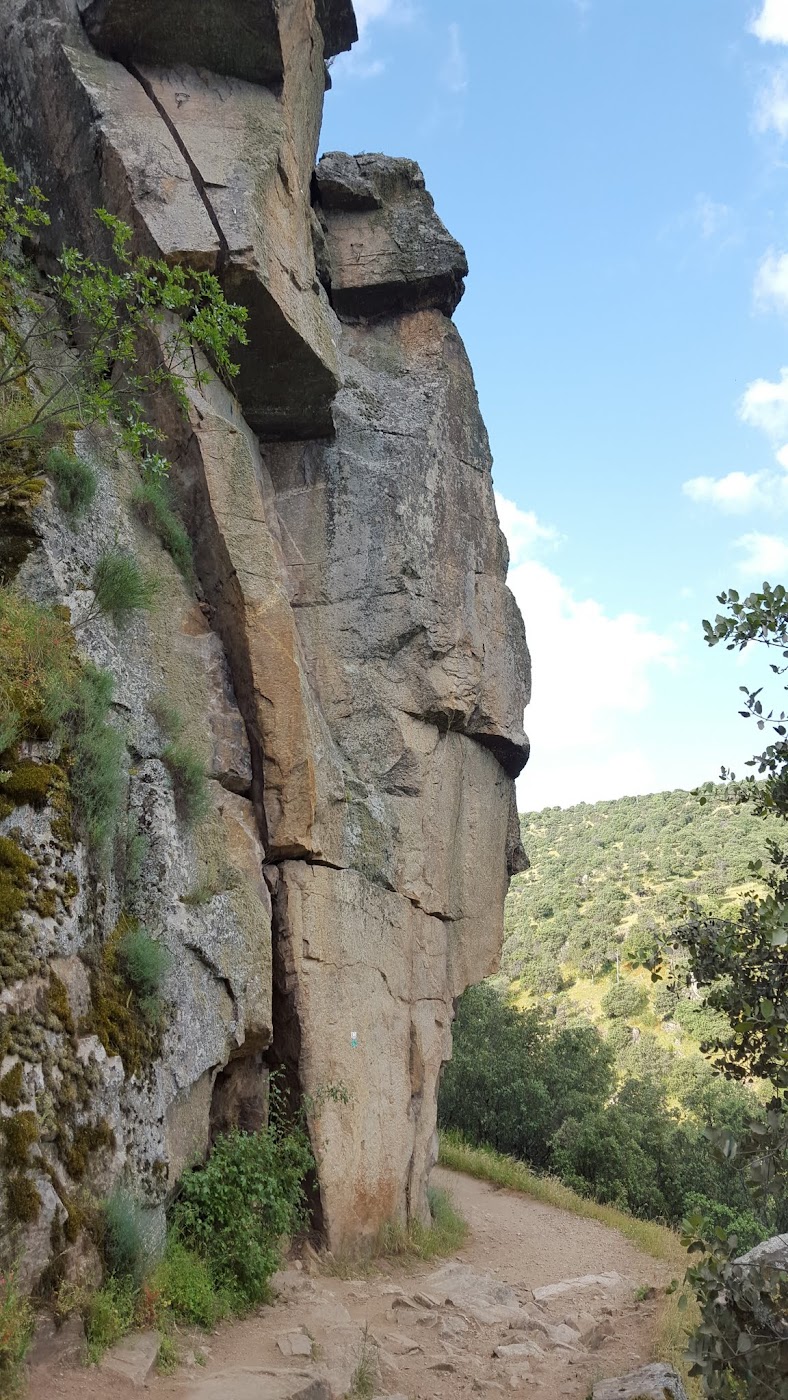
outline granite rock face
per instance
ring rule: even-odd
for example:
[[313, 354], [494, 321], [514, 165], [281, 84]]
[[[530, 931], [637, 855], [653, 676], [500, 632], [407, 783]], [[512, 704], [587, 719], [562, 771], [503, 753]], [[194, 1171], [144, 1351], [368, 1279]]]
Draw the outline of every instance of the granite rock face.
[[333, 304], [342, 319], [365, 318], [435, 307], [450, 317], [461, 298], [468, 269], [465, 252], [437, 217], [420, 168], [413, 161], [372, 154], [353, 156], [335, 152], [323, 156], [316, 170], [316, 183], [320, 206], [325, 219]]
[[[218, 381], [187, 383], [188, 415], [166, 400], [154, 406], [195, 557], [196, 597], [178, 580], [175, 605], [153, 615], [128, 649], [90, 623], [79, 646], [116, 675], [129, 754], [128, 811], [150, 840], [144, 872], [130, 897], [111, 879], [98, 921], [92, 893], [50, 950], [76, 999], [85, 994], [77, 963], [88, 940], [106, 937], [123, 903], [175, 952], [169, 995], [174, 1012], [161, 1057], [142, 1081], [113, 1088], [120, 1170], [158, 1208], [186, 1163], [233, 1121], [252, 1127], [264, 1117], [268, 1066], [284, 1063], [292, 1089], [305, 1100], [318, 1167], [319, 1221], [332, 1248], [355, 1248], [388, 1221], [426, 1220], [440, 1068], [450, 1054], [454, 999], [498, 964], [508, 876], [522, 865], [513, 783], [529, 755], [522, 713], [529, 697], [529, 663], [522, 620], [505, 582], [509, 556], [494, 511], [490, 451], [466, 354], [451, 319], [467, 270], [464, 252], [441, 224], [414, 162], [378, 156], [326, 155], [313, 175], [325, 83], [324, 58], [349, 45], [356, 31], [348, 0], [222, 0], [186, 25], [187, 0], [126, 5], [110, 0], [10, 0], [0, 15], [0, 145], [7, 159], [52, 194], [51, 249], [66, 241], [105, 253], [91, 210], [101, 203], [133, 224], [137, 248], [217, 271], [227, 294], [249, 308], [249, 337], [234, 395]], [[187, 842], [177, 827], [153, 702], [156, 688], [186, 697], [213, 796], [211, 815]], [[82, 612], [74, 565], [88, 570], [97, 538], [66, 537], [51, 504], [41, 505], [41, 543], [20, 584]], [[109, 492], [114, 530], [130, 532], [122, 494]]]

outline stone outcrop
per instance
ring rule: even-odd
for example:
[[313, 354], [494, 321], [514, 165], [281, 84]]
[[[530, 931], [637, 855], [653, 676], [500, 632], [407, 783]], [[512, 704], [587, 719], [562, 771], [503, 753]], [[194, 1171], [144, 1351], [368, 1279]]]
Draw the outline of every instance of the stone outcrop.
[[[522, 723], [530, 673], [522, 620], [505, 583], [508, 558], [494, 508], [490, 452], [467, 357], [450, 317], [462, 293], [466, 256], [438, 219], [418, 168], [411, 160], [330, 154], [314, 170], [328, 58], [351, 43], [356, 29], [348, 0], [228, 0], [193, 11], [183, 0], [8, 0], [0, 17], [0, 150], [51, 194], [52, 225], [41, 236], [51, 253], [65, 241], [106, 253], [92, 210], [101, 204], [131, 223], [138, 249], [215, 271], [229, 297], [247, 306], [249, 339], [232, 392], [217, 380], [188, 384], [189, 415], [164, 400], [154, 406], [196, 560], [196, 596], [173, 573], [172, 599], [123, 646], [99, 620], [80, 634], [80, 648], [114, 672], [129, 760], [128, 811], [148, 835], [148, 863], [129, 911], [171, 945], [173, 1025], [147, 1078], [112, 1090], [121, 1171], [158, 1207], [187, 1161], [232, 1121], [253, 1127], [265, 1110], [266, 1067], [281, 1063], [305, 1104], [318, 1166], [318, 1222], [333, 1248], [355, 1247], [389, 1220], [426, 1220], [440, 1067], [450, 1054], [454, 999], [497, 966], [508, 876], [522, 866], [513, 784], [529, 753]], [[105, 512], [84, 534], [65, 531], [51, 502], [40, 507], [40, 544], [19, 579], [25, 590], [82, 611], [77, 590], [107, 530], [130, 531], [123, 497], [108, 475]], [[158, 691], [187, 708], [214, 795], [209, 821], [186, 840], [176, 822], [153, 704]], [[46, 945], [45, 958], [78, 958], [88, 938], [108, 938], [125, 896], [113, 876], [102, 900], [87, 900], [68, 946]], [[95, 879], [79, 852], [81, 886]], [[151, 550], [135, 526], [133, 548]]]
[[672, 1367], [659, 1363], [655, 1363], [643, 1367], [624, 1376], [598, 1383], [593, 1390], [593, 1400], [687, 1400], [686, 1390], [678, 1374]]

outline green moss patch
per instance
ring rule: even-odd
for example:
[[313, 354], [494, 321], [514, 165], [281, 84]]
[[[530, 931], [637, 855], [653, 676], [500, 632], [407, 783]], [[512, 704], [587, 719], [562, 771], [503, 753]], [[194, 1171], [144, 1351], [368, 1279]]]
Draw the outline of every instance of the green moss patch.
[[41, 1206], [41, 1199], [34, 1182], [20, 1171], [7, 1177], [5, 1188], [6, 1208], [10, 1220], [23, 1224], [33, 1224], [38, 1218]]
[[0, 1100], [11, 1107], [18, 1107], [24, 1097], [23, 1080], [23, 1068], [21, 1062], [17, 1062], [0, 1080]]
[[162, 1008], [157, 1000], [145, 994], [129, 979], [124, 953], [128, 938], [138, 928], [134, 921], [123, 915], [102, 949], [100, 957], [91, 979], [92, 1007], [85, 1025], [86, 1032], [97, 1034], [109, 1055], [120, 1055], [128, 1075], [139, 1075], [159, 1055], [163, 1022]]
[[0, 1120], [4, 1140], [3, 1149], [3, 1161], [7, 1168], [22, 1168], [28, 1164], [30, 1148], [39, 1140], [39, 1124], [34, 1112], [24, 1111]]

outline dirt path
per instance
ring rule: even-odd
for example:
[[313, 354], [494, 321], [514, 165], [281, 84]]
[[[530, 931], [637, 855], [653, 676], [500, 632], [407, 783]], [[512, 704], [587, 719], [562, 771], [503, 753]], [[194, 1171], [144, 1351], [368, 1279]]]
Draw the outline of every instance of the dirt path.
[[[641, 1254], [619, 1234], [596, 1223], [439, 1168], [433, 1180], [448, 1189], [471, 1229], [469, 1243], [451, 1260], [406, 1269], [392, 1264], [368, 1280], [313, 1277], [293, 1267], [280, 1276], [279, 1302], [206, 1338], [183, 1334], [179, 1341], [187, 1362], [173, 1378], [150, 1377], [149, 1390], [158, 1400], [334, 1400], [345, 1393], [362, 1354], [378, 1364], [378, 1394], [405, 1400], [455, 1400], [459, 1397], [495, 1397], [503, 1393], [549, 1400], [584, 1400], [594, 1380], [626, 1371], [651, 1358], [658, 1304], [655, 1296], [636, 1302], [635, 1291], [657, 1287], [669, 1278], [669, 1267]], [[116, 1374], [51, 1363], [33, 1372], [29, 1400], [126, 1400], [138, 1392]], [[553, 1296], [533, 1298], [534, 1290], [565, 1282]], [[205, 1365], [195, 1364], [194, 1348], [204, 1353]]]

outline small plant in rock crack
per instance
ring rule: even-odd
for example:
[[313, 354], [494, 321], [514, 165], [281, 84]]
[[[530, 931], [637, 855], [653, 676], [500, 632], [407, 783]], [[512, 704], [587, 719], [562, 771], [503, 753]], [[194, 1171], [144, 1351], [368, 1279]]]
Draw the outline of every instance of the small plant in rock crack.
[[204, 763], [196, 750], [190, 745], [178, 742], [168, 744], [162, 752], [162, 760], [170, 774], [174, 792], [176, 811], [180, 819], [188, 826], [193, 826], [207, 815], [210, 804]]
[[148, 611], [153, 607], [159, 588], [158, 580], [144, 573], [133, 556], [123, 551], [115, 550], [106, 552], [100, 556], [93, 571], [92, 580], [94, 603], [87, 615], [77, 626], [83, 626], [101, 614], [109, 616], [118, 628], [124, 627], [135, 612]]
[[[26, 449], [70, 429], [113, 420], [121, 426], [122, 444], [139, 459], [148, 458], [159, 435], [144, 416], [142, 401], [158, 389], [168, 390], [184, 408], [187, 400], [179, 372], [188, 364], [190, 377], [200, 383], [208, 376], [195, 367], [194, 349], [203, 351], [223, 379], [238, 372], [229, 355], [232, 343], [246, 344], [246, 310], [227, 301], [214, 274], [131, 252], [132, 228], [104, 209], [95, 211], [110, 255], [105, 263], [69, 247], [60, 252], [57, 274], [38, 273], [19, 253], [20, 245], [50, 223], [42, 190], [34, 186], [24, 193], [16, 173], [0, 156], [0, 455], [0, 503], [18, 493], [25, 480], [40, 476], [40, 461]], [[72, 344], [64, 343], [61, 316], [76, 335]], [[167, 335], [159, 333], [167, 317]]]
[[168, 949], [159, 941], [151, 937], [144, 928], [132, 923], [121, 939], [118, 948], [118, 964], [137, 995], [142, 1012], [152, 1021], [157, 1020], [161, 1009], [159, 996], [163, 980], [172, 967], [173, 961]]
[[377, 1352], [374, 1342], [370, 1339], [367, 1325], [365, 1325], [356, 1367], [353, 1374], [347, 1400], [370, 1400], [374, 1397], [377, 1377]]
[[45, 461], [45, 468], [54, 483], [56, 503], [73, 522], [85, 515], [94, 501], [98, 485], [98, 478], [93, 468], [81, 458], [56, 446], [48, 454]]

